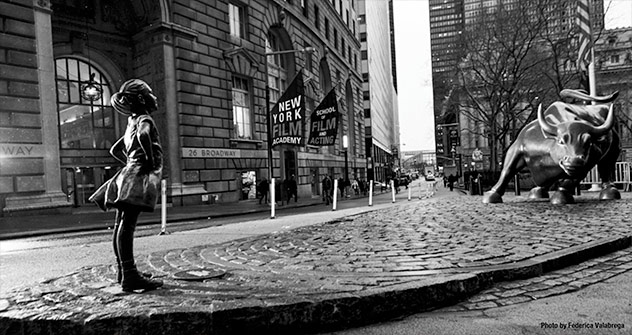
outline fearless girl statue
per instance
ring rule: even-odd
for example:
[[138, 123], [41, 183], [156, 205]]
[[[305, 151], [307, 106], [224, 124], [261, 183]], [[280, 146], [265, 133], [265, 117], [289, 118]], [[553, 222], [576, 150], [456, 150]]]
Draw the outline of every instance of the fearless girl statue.
[[157, 110], [157, 99], [149, 85], [141, 79], [132, 79], [123, 83], [119, 91], [111, 97], [111, 104], [116, 111], [128, 117], [128, 124], [124, 135], [110, 148], [110, 155], [126, 165], [100, 187], [89, 199], [105, 211], [111, 208], [117, 209], [113, 237], [113, 247], [117, 262], [117, 280], [125, 292], [153, 290], [163, 285], [162, 281], [152, 280], [151, 274], [139, 272], [135, 265], [133, 250], [133, 241], [137, 220], [141, 212], [152, 212], [156, 205], [159, 190], [163, 164], [163, 153], [155, 123], [150, 114]]

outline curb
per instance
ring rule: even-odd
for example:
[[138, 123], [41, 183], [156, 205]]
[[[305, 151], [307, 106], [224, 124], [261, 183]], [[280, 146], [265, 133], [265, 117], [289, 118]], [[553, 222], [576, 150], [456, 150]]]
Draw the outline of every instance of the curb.
[[[99, 223], [100, 224], [87, 225], [76, 227], [68, 227], [49, 229], [44, 229], [20, 232], [0, 234], [0, 241], [5, 240], [36, 237], [54, 234], [65, 233], [72, 233], [102, 230], [106, 228], [103, 223]], [[188, 216], [174, 217], [167, 220], [167, 223], [171, 223], [182, 222], [192, 220], [200, 220], [210, 218], [218, 218], [231, 217], [249, 214], [266, 212], [269, 211], [269, 207], [264, 208], [246, 210], [239, 212], [233, 212], [214, 214], [208, 214], [194, 213]], [[137, 226], [145, 226], [161, 224], [161, 218], [153, 218], [140, 219], [137, 224]], [[289, 208], [299, 208], [319, 205], [321, 203], [303, 203], [303, 204], [282, 208], [276, 208], [277, 211]]]
[[361, 326], [452, 305], [491, 286], [498, 282], [529, 278], [632, 246], [632, 235], [614, 238], [603, 239], [514, 263], [475, 269], [469, 273], [445, 273], [442, 278], [430, 278], [419, 282], [403, 284], [361, 292], [357, 294], [339, 293], [320, 299], [307, 300], [303, 298], [285, 303], [266, 304], [254, 297], [248, 306], [215, 306], [211, 301], [199, 308], [182, 310], [175, 307], [166, 311], [155, 310], [150, 313], [133, 315], [134, 311], [122, 311], [118, 317], [103, 319], [87, 319], [81, 315], [67, 316], [66, 320], [59, 320], [57, 315], [49, 315], [50, 319], [32, 319], [27, 315], [17, 315], [23, 319], [0, 317], [0, 334], [32, 334], [41, 332], [71, 334], [110, 334], [117, 330], [132, 334], [234, 334], [257, 333], [292, 334], [325, 332]]

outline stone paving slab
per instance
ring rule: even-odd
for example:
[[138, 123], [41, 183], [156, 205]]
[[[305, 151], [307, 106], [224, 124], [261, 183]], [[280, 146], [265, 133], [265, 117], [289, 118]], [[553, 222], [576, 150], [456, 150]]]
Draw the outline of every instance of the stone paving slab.
[[[506, 203], [498, 205], [483, 205], [478, 197], [456, 197], [432, 199], [347, 217], [343, 219], [284, 232], [240, 239], [225, 243], [172, 250], [137, 257], [139, 269], [156, 273], [166, 282], [164, 288], [141, 294], [126, 294], [114, 283], [115, 269], [108, 265], [80, 269], [66, 276], [49, 280], [35, 287], [17, 289], [0, 298], [0, 334], [62, 333], [67, 334], [110, 334], [115, 329], [122, 333], [139, 334], [221, 334], [255, 332], [260, 333], [305, 333], [349, 327], [456, 304], [470, 296], [500, 282], [509, 285], [511, 280], [535, 278], [545, 273], [626, 248], [631, 244], [630, 226], [632, 210], [632, 197], [627, 193], [622, 201], [599, 202], [591, 193], [577, 198], [577, 205], [556, 206], [544, 201], [528, 201], [520, 197], [506, 199]], [[570, 272], [563, 278], [551, 277], [552, 282], [518, 285], [501, 293], [487, 292], [469, 305], [455, 305], [465, 309], [487, 308], [561, 293], [605, 277], [598, 268], [587, 268], [578, 273]], [[172, 280], [174, 273], [190, 268], [227, 270], [226, 276], [201, 282]]]

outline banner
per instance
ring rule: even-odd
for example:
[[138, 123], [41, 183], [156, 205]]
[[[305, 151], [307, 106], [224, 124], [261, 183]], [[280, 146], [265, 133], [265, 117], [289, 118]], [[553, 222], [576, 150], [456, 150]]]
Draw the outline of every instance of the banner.
[[303, 123], [305, 107], [305, 99], [302, 69], [299, 72], [275, 105], [271, 113], [272, 119], [272, 147], [283, 144], [292, 145], [303, 145], [304, 138]]
[[338, 129], [338, 121], [339, 115], [335, 89], [332, 89], [314, 111], [311, 116], [310, 133], [308, 144], [316, 146], [325, 146], [334, 145]]

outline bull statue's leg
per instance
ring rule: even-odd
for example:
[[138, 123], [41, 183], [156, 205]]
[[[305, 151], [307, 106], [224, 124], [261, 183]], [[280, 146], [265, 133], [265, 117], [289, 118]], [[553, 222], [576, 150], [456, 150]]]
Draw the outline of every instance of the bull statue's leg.
[[560, 181], [559, 185], [556, 192], [551, 195], [550, 200], [551, 204], [558, 205], [571, 204], [575, 204], [575, 200], [573, 196], [573, 193], [579, 181], [570, 179], [565, 179]]
[[549, 198], [549, 196], [548, 187], [545, 187], [537, 186], [531, 189], [529, 194], [528, 199], [545, 199]]
[[618, 134], [614, 131], [612, 137], [612, 142], [607, 152], [598, 164], [598, 170], [602, 183], [602, 190], [599, 195], [599, 200], [616, 200], [621, 199], [620, 193], [614, 184], [615, 176], [616, 162], [620, 152], [620, 144]]
[[490, 191], [486, 192], [483, 197], [483, 203], [502, 203], [502, 197], [509, 182], [517, 172], [524, 168], [526, 164], [522, 156], [522, 154], [519, 150], [517, 145], [515, 143], [510, 146], [507, 152], [500, 177], [496, 184], [492, 187]]

